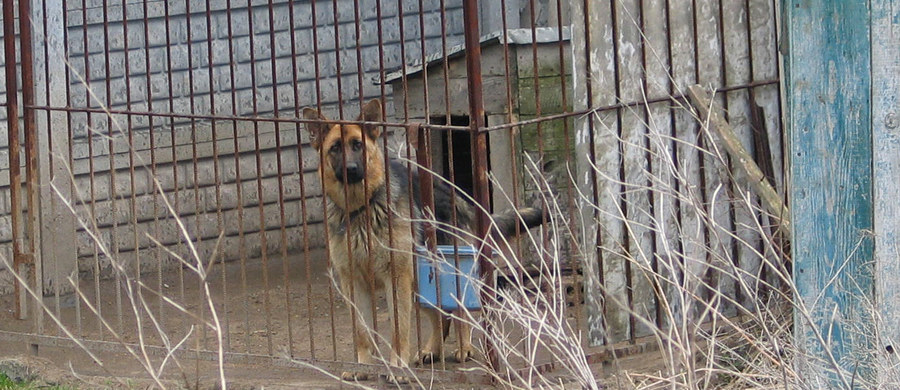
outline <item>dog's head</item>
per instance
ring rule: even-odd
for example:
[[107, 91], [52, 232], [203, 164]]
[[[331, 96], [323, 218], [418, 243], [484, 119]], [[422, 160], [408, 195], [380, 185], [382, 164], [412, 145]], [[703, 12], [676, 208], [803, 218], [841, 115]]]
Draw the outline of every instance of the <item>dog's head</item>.
[[[303, 113], [304, 119], [317, 120], [321, 122], [310, 122], [305, 125], [310, 135], [311, 145], [323, 155], [322, 172], [326, 180], [333, 179], [338, 182], [350, 185], [362, 182], [366, 177], [369, 170], [383, 166], [380, 162], [382, 155], [376, 141], [381, 136], [381, 127], [373, 124], [339, 124], [327, 123], [328, 119], [317, 110], [312, 108], [304, 108]], [[382, 122], [381, 101], [376, 99], [366, 103], [356, 120], [367, 122]]]

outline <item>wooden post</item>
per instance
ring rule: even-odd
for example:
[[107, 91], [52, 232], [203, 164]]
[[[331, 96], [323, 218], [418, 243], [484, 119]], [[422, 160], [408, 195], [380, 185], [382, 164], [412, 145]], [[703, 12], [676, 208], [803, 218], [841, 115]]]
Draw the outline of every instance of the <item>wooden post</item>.
[[[873, 80], [873, 76], [897, 78], [897, 73], [882, 75], [873, 72], [872, 59], [876, 37], [871, 34], [870, 4], [880, 3], [889, 10], [891, 0], [850, 0], [830, 2], [794, 0], [782, 2], [786, 36], [784, 85], [787, 104], [786, 120], [790, 143], [790, 188], [794, 273], [796, 292], [794, 321], [796, 345], [799, 349], [796, 365], [804, 382], [830, 388], [875, 388], [875, 333], [873, 209], [873, 122], [882, 120], [872, 117]], [[896, 45], [897, 37], [883, 36], [884, 44]], [[881, 23], [891, 23], [888, 16]]]
[[[871, 1], [872, 87], [872, 115], [874, 155], [874, 196], [875, 202], [874, 223], [876, 236], [875, 255], [875, 298], [881, 318], [877, 348], [880, 352], [879, 367], [885, 367], [896, 364], [900, 346], [900, 292], [896, 275], [900, 275], [900, 183], [897, 178], [900, 173], [900, 0], [886, 1]], [[898, 388], [900, 379], [886, 371], [879, 371], [878, 382], [881, 388]]]
[[[42, 238], [38, 243], [39, 259], [42, 263], [42, 290], [45, 295], [67, 294], [74, 291], [74, 287], [67, 281], [67, 277], [77, 272], [75, 225], [74, 216], [57, 193], [53, 186], [69, 201], [74, 201], [73, 187], [67, 166], [70, 162], [67, 113], [60, 111], [53, 112], [48, 115], [39, 110], [36, 120], [38, 160], [40, 218], [41, 224], [37, 235]], [[67, 66], [64, 58], [65, 50], [63, 14], [66, 10], [62, 0], [48, 0], [42, 8], [37, 1], [32, 20], [38, 21], [34, 28], [42, 28], [41, 22], [46, 24], [46, 38], [43, 31], [35, 35], [34, 45], [38, 48], [48, 45], [47, 55], [44, 59], [44, 50], [36, 50], [35, 73], [35, 94], [39, 103], [55, 107], [66, 107], [66, 78]]]

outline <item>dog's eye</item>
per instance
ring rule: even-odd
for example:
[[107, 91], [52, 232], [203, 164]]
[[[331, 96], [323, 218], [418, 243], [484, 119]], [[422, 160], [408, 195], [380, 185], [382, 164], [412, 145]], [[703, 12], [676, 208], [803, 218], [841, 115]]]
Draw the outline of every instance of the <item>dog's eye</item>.
[[362, 142], [359, 140], [353, 140], [351, 144], [352, 147], [354, 151], [359, 151], [362, 147]]
[[333, 144], [330, 149], [331, 152], [340, 152], [341, 148], [341, 144], [338, 142], [337, 142]]

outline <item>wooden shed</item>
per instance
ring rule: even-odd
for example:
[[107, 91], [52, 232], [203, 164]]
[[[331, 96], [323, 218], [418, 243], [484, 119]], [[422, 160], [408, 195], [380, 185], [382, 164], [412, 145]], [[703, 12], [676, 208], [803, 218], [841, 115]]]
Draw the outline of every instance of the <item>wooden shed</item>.
[[[572, 101], [570, 32], [567, 27], [554, 28], [500, 30], [484, 36], [481, 40], [483, 81], [486, 122], [488, 127], [503, 125], [570, 111]], [[386, 75], [385, 82], [392, 86], [394, 112], [387, 115], [403, 120], [408, 113], [408, 121], [465, 126], [469, 124], [469, 109], [464, 46], [460, 45], [430, 55], [422, 61]], [[493, 208], [497, 210], [510, 206], [507, 199], [513, 197], [513, 183], [519, 178], [515, 195], [520, 202], [532, 201], [534, 188], [523, 168], [527, 165], [525, 154], [544, 167], [561, 166], [574, 146], [571, 120], [558, 119], [529, 125], [491, 131], [488, 138], [489, 168], [503, 191], [492, 190]], [[435, 131], [432, 135], [433, 169], [446, 177], [453, 163], [455, 184], [472, 193], [472, 164], [470, 138], [467, 132]]]

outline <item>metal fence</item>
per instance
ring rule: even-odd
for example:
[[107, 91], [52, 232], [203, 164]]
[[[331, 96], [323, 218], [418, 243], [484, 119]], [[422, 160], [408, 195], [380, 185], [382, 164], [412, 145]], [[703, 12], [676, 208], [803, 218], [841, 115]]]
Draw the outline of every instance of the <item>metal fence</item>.
[[[46, 307], [41, 311], [8, 269], [0, 265], [0, 293], [19, 318], [32, 317], [29, 330], [0, 329], [8, 337], [28, 336], [36, 344], [58, 344], [75, 338], [91, 349], [119, 349], [142, 343], [165, 355], [174, 340], [187, 340], [195, 356], [217, 359], [216, 346], [221, 343], [229, 361], [265, 362], [273, 355], [289, 366], [291, 358], [335, 370], [358, 366], [346, 336], [355, 333], [328, 270], [326, 202], [319, 176], [320, 157], [311, 146], [300, 110], [311, 105], [339, 122], [354, 119], [363, 102], [375, 97], [385, 102], [384, 145], [389, 155], [414, 161], [427, 147], [431, 159], [419, 160], [494, 211], [553, 202], [561, 230], [536, 234], [546, 251], [513, 248], [531, 269], [500, 269], [501, 273], [540, 273], [547, 262], [558, 262], [570, 295], [567, 318], [595, 344], [634, 341], [653, 332], [637, 324], [633, 316], [644, 312], [661, 327], [659, 290], [646, 281], [643, 268], [629, 266], [625, 254], [683, 242], [678, 232], [689, 230], [751, 274], [759, 272], [760, 264], [741, 254], [742, 245], [760, 246], [741, 228], [760, 213], [738, 206], [735, 198], [710, 196], [722, 182], [712, 160], [682, 146], [702, 143], [697, 125], [680, 94], [687, 84], [704, 83], [728, 92], [720, 97], [748, 146], [754, 139], [752, 109], [762, 105], [768, 152], [756, 149], [781, 172], [774, 4], [766, 1], [729, 2], [713, 0], [637, 2], [405, 0], [263, 1], [68, 1], [20, 2], [5, 0], [4, 9], [6, 146], [2, 166], [4, 224], [0, 230], [5, 255]], [[658, 196], [650, 179], [661, 160], [628, 145], [645, 145], [651, 132], [671, 135], [669, 150], [705, 204], [743, 239], [713, 243], [691, 213], [655, 215], [664, 202], [679, 202]], [[607, 218], [620, 210], [647, 230], [629, 240], [623, 218]], [[201, 326], [213, 312], [222, 320], [222, 339]], [[686, 257], [709, 258], [703, 249], [682, 248]], [[464, 371], [441, 374], [476, 381], [485, 379]], [[584, 217], [586, 202], [608, 212]], [[377, 316], [377, 329], [390, 328], [384, 309]], [[737, 294], [736, 282], [722, 278], [718, 285]], [[417, 319], [413, 337], [419, 345], [425, 337]]]

